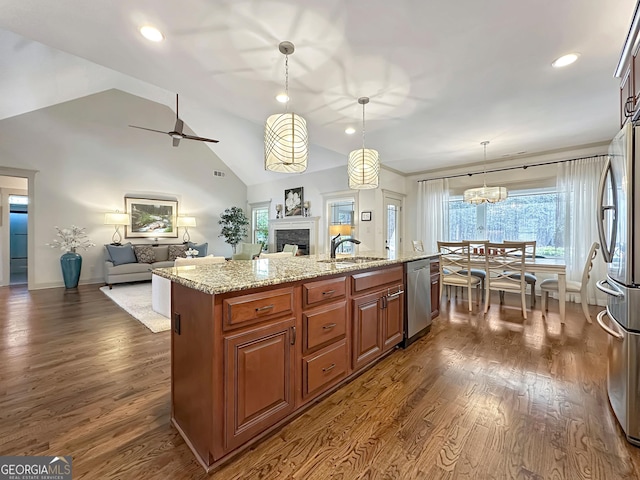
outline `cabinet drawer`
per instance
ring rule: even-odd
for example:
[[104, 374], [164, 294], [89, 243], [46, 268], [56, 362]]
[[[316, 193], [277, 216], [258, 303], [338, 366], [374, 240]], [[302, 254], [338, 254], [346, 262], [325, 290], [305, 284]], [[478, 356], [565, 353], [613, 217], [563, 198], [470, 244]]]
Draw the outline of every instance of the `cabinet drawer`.
[[352, 276], [353, 282], [353, 293], [357, 293], [390, 283], [403, 282], [403, 265], [399, 265], [393, 267], [380, 270], [376, 270], [359, 274], [355, 274]]
[[294, 304], [293, 288], [283, 288], [264, 292], [234, 297], [223, 300], [223, 312], [226, 326], [234, 326], [247, 323], [253, 323], [292, 313]]
[[303, 396], [307, 396], [321, 392], [323, 388], [327, 386], [337, 379], [345, 376], [347, 372], [347, 350], [346, 339], [338, 344], [313, 356], [307, 357], [303, 360], [303, 381], [304, 387]]
[[439, 273], [440, 264], [439, 261], [432, 261], [430, 264], [430, 273], [434, 274], [435, 273]]
[[306, 283], [303, 286], [303, 307], [313, 306], [327, 301], [339, 298], [344, 297], [346, 292], [346, 277], [340, 277], [329, 279]]
[[346, 300], [333, 305], [328, 305], [327, 307], [303, 314], [303, 327], [305, 334], [305, 342], [303, 346], [305, 350], [312, 350], [320, 346], [331, 343], [344, 336], [346, 332]]

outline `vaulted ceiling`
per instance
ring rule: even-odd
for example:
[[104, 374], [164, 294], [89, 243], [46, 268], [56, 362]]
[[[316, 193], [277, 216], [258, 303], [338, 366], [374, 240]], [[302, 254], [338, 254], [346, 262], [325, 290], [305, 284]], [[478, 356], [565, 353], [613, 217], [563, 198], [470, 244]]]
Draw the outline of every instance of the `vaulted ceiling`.
[[[266, 116], [284, 109], [274, 98], [284, 87], [284, 57], [277, 49], [283, 39], [295, 43], [296, 50], [289, 60], [291, 109], [307, 120], [311, 144], [310, 171], [344, 165], [349, 151], [361, 146], [362, 110], [356, 98], [370, 96], [366, 111], [366, 147], [378, 149], [383, 164], [406, 174], [481, 161], [481, 141], [489, 139], [488, 158], [549, 151], [610, 140], [618, 128], [618, 80], [612, 76], [634, 10], [635, 0], [539, 0], [526, 2], [509, 0], [321, 0], [186, 0], [182, 2], [87, 0], [0, 0], [0, 88], [0, 119], [109, 88], [120, 88], [173, 107], [173, 91], [181, 94], [181, 116], [196, 134], [221, 140], [211, 147], [248, 186], [280, 175], [263, 171], [262, 128]], [[137, 27], [148, 23], [159, 27], [167, 39], [154, 45], [140, 36]], [[579, 52], [579, 60], [572, 66], [555, 70], [550, 63], [567, 52]], [[167, 129], [166, 119], [150, 119], [149, 128]], [[346, 126], [355, 126], [357, 133], [348, 137], [344, 132]], [[161, 141], [150, 133], [149, 141]]]

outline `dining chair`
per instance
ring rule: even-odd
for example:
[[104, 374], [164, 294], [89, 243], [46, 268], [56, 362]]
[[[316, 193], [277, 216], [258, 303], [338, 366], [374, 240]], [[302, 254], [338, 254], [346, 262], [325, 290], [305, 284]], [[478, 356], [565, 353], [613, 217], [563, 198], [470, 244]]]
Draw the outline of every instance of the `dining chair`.
[[[536, 247], [537, 241], [525, 241], [521, 242], [515, 241], [509, 241], [505, 240], [503, 242], [505, 245], [523, 243], [525, 244], [525, 258], [536, 258]], [[531, 289], [531, 308], [533, 309], [536, 303], [535, 288], [536, 283], [537, 279], [534, 272], [525, 272], [524, 275], [526, 284], [530, 285]], [[520, 273], [513, 273], [514, 278], [518, 279]], [[501, 292], [501, 298], [503, 298], [503, 292]]]
[[[592, 323], [588, 308], [588, 299], [587, 288], [594, 260], [597, 255], [597, 251], [600, 245], [595, 241], [591, 247], [586, 259], [583, 270], [581, 282], [568, 280], [566, 282], [566, 293], [579, 293], [580, 295], [583, 313], [588, 323]], [[548, 298], [550, 292], [559, 292], [558, 279], [548, 279], [543, 281], [540, 285], [542, 296], [542, 303], [541, 305], [543, 317], [548, 310]]]
[[190, 266], [205, 265], [225, 263], [226, 261], [225, 256], [217, 256], [209, 255], [211, 256], [188, 258], [184, 258], [180, 257], [176, 258], [175, 263], [175, 267], [184, 266]]
[[262, 243], [241, 243], [239, 252], [232, 255], [232, 260], [251, 260], [260, 255], [262, 248]]
[[291, 258], [292, 256], [291, 252], [287, 252], [281, 251], [283, 252], [267, 253], [262, 253], [259, 258], [261, 259], [266, 258]]
[[[474, 256], [479, 256], [483, 255], [484, 251], [484, 245], [488, 240], [482, 241], [469, 241], [470, 245], [470, 254]], [[470, 271], [472, 276], [479, 278], [481, 281], [481, 288], [483, 292], [485, 288], [485, 283], [486, 273], [483, 269], [475, 268], [471, 268]], [[464, 273], [464, 271], [460, 273]]]
[[416, 252], [424, 252], [424, 248], [423, 241], [421, 240], [414, 240], [412, 241], [413, 251]]
[[282, 253], [283, 252], [287, 252], [291, 253], [292, 256], [296, 256], [297, 254], [298, 249], [298, 245], [286, 244], [283, 247]]
[[470, 249], [468, 241], [456, 242], [444, 242], [438, 241], [438, 250], [440, 254], [440, 299], [444, 286], [463, 287], [467, 286], [468, 294], [468, 301], [469, 311], [472, 312], [472, 287], [476, 287], [476, 298], [478, 305], [480, 300], [480, 279], [471, 275], [470, 268]]
[[[485, 269], [487, 276], [485, 283], [486, 288], [485, 293], [485, 314], [488, 310], [490, 302], [490, 292], [493, 290], [516, 293], [520, 293], [522, 305], [522, 313], [525, 320], [527, 318], [526, 301], [526, 283], [524, 279], [525, 259], [525, 245], [523, 242], [510, 244], [486, 242], [484, 247], [485, 255]], [[519, 274], [517, 279], [513, 274]]]

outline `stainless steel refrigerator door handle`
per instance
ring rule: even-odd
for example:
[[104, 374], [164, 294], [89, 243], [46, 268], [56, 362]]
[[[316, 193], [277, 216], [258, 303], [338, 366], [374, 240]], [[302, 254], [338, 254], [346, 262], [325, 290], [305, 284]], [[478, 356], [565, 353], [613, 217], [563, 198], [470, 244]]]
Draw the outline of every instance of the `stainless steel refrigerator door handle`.
[[[603, 260], [607, 263], [612, 263], [613, 251], [615, 245], [617, 230], [617, 188], [614, 179], [611, 158], [607, 157], [606, 163], [601, 176], [597, 199], [597, 207], [598, 217], [597, 226]], [[612, 210], [613, 214], [613, 218], [611, 236], [611, 244], [607, 244], [605, 232], [605, 215], [608, 210]], [[611, 175], [612, 192], [614, 205], [610, 206], [603, 205], [604, 197], [607, 185], [607, 176]]]
[[596, 282], [596, 287], [601, 291], [607, 294], [615, 297], [618, 298], [624, 297], [624, 293], [621, 291], [608, 288], [604, 285], [608, 285], [611, 286], [607, 279]]
[[601, 328], [607, 333], [611, 336], [618, 340], [623, 340], [625, 336], [621, 333], [615, 331], [605, 324], [604, 319], [605, 314], [611, 318], [607, 307], [607, 309], [600, 312], [597, 316], [597, 321]]

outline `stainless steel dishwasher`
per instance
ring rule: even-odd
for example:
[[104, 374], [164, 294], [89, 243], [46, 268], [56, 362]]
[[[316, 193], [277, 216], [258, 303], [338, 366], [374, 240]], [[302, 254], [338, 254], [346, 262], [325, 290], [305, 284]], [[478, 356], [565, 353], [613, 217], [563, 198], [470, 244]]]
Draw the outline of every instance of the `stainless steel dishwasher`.
[[405, 348], [429, 331], [432, 322], [431, 315], [431, 302], [430, 259], [423, 259], [405, 263], [406, 285], [406, 310], [404, 330], [405, 334], [402, 346]]

